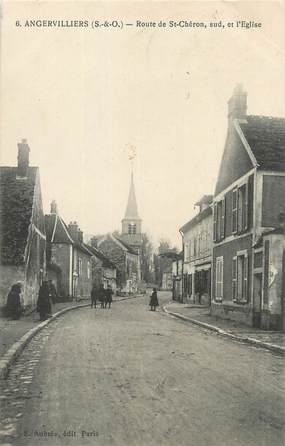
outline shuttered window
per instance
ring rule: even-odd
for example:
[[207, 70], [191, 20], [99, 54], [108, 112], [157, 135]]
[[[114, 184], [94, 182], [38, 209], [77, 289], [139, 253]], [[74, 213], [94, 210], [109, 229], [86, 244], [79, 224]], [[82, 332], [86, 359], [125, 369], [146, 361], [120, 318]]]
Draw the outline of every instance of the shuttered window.
[[237, 295], [237, 257], [234, 257], [232, 263], [232, 298], [235, 302]]
[[217, 241], [217, 204], [215, 201], [214, 205], [214, 209], [213, 224], [213, 240], [216, 241]]
[[223, 298], [223, 257], [218, 257], [216, 260], [216, 278], [215, 276], [216, 283], [215, 292], [216, 290], [215, 297], [217, 301], [221, 301]]
[[237, 231], [237, 194], [237, 189], [234, 189], [232, 192], [232, 233], [236, 233]]
[[[233, 299], [238, 303], [244, 303], [248, 301], [248, 275], [249, 259], [247, 253], [243, 253], [245, 254], [240, 254], [233, 258], [233, 274], [232, 278], [233, 286]], [[234, 265], [235, 262], [235, 267]]]

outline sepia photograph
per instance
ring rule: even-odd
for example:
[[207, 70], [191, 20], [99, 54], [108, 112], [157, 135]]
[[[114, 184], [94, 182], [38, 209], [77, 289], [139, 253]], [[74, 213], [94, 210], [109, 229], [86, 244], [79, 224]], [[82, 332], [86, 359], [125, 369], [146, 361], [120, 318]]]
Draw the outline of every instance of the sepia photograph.
[[181, 0], [1, 0], [0, 5], [0, 417], [0, 446], [284, 446], [285, 439], [285, 0]]

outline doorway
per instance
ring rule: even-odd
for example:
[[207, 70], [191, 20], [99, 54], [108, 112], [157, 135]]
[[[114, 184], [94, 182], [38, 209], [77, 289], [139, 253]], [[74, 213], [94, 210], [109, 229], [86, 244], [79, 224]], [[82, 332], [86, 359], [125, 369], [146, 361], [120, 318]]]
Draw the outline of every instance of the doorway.
[[254, 274], [253, 293], [253, 326], [256, 328], [261, 328], [261, 311], [262, 291], [262, 273], [256, 273]]

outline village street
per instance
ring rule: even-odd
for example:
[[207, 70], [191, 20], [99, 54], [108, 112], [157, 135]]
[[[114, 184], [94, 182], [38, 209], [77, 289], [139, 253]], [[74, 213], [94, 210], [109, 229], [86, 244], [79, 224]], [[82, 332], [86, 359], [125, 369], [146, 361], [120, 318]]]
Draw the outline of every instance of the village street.
[[[149, 312], [147, 296], [114, 303], [111, 309], [95, 309], [86, 308], [70, 312], [54, 321], [35, 338], [21, 356], [6, 383], [7, 406], [11, 437], [3, 439], [0, 443], [22, 446], [128, 445], [137, 446], [143, 445], [248, 446], [283, 445], [285, 437], [284, 358], [267, 351], [225, 339], [200, 328], [169, 317], [160, 309], [156, 312]], [[159, 293], [160, 304], [169, 302], [169, 293]], [[48, 432], [54, 435], [42, 438]]]

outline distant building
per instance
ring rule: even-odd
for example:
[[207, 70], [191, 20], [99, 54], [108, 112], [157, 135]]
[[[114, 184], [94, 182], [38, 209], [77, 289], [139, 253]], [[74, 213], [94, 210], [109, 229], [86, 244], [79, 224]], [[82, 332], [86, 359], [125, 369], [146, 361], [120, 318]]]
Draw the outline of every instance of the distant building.
[[169, 264], [164, 270], [162, 274], [162, 284], [161, 288], [164, 290], [172, 290], [173, 286], [173, 281], [172, 268], [172, 264]]
[[0, 242], [1, 246], [0, 263], [0, 305], [4, 307], [10, 287], [18, 281], [22, 282], [22, 294], [23, 304], [26, 309], [35, 308], [39, 289], [45, 273], [45, 248], [46, 238], [39, 172], [39, 167], [30, 167], [29, 162], [30, 147], [25, 139], [18, 146], [18, 167], [0, 167]]
[[199, 207], [199, 213], [187, 223], [181, 227], [180, 231], [182, 238], [184, 248], [183, 269], [183, 296], [191, 299], [196, 303], [210, 303], [211, 289], [211, 278], [213, 235], [212, 205], [213, 195], [205, 195], [194, 205]]
[[247, 94], [239, 85], [228, 102], [228, 131], [214, 196], [213, 259], [213, 277], [211, 310], [213, 314], [241, 321], [247, 324], [268, 329], [285, 329], [284, 302], [285, 241], [284, 236], [285, 201], [285, 119], [260, 116], [247, 116]]
[[98, 288], [102, 283], [105, 289], [109, 285], [111, 286], [114, 292], [115, 292], [117, 288], [116, 277], [116, 267], [114, 263], [108, 259], [109, 258], [105, 255], [97, 248], [89, 245], [85, 245], [92, 255], [91, 259], [92, 275], [92, 283]]
[[95, 241], [93, 241], [94, 245], [102, 251], [107, 258], [116, 266], [117, 274], [117, 287], [123, 292], [130, 293], [134, 293], [138, 291], [138, 286], [140, 282], [140, 258], [137, 250], [132, 247], [122, 239], [109, 234], [101, 237]]
[[47, 239], [47, 274], [49, 279], [53, 280], [57, 290], [58, 295], [64, 299], [74, 299], [78, 300], [90, 297], [90, 293], [92, 286], [92, 269], [91, 260], [92, 254], [87, 248], [83, 242], [83, 234], [76, 222], [71, 222], [68, 227], [58, 213], [56, 203], [53, 201], [51, 205], [51, 213], [45, 216]]

